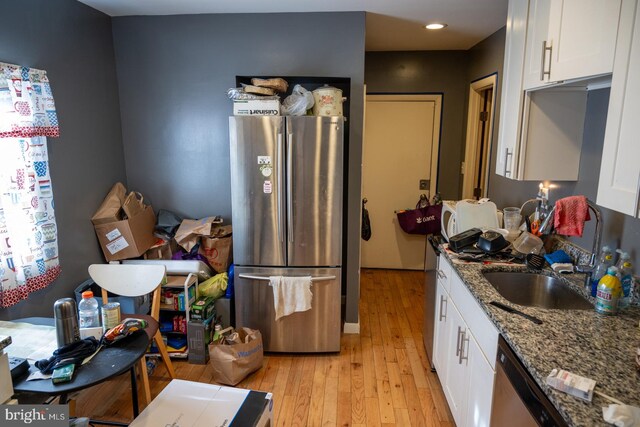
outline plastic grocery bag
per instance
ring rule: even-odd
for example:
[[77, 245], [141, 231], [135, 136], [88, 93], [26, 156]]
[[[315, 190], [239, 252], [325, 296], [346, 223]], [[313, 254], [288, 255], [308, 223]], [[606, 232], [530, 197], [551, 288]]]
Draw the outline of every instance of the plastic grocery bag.
[[224, 295], [227, 288], [228, 280], [228, 276], [226, 272], [223, 272], [212, 277], [201, 283], [198, 288], [199, 295], [204, 296], [209, 296], [218, 299]]
[[281, 108], [282, 115], [302, 116], [306, 114], [307, 110], [312, 108], [314, 104], [313, 94], [300, 85], [295, 85], [290, 96], [284, 99]]

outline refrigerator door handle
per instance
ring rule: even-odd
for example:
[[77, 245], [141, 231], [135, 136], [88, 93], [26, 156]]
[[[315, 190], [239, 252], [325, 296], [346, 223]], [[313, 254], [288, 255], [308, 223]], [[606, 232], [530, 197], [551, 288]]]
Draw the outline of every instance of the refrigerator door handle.
[[277, 199], [277, 229], [279, 241], [282, 242], [284, 241], [284, 226], [282, 216], [283, 196], [284, 168], [282, 167], [283, 161], [283, 154], [284, 146], [283, 137], [282, 133], [277, 133], [277, 158], [278, 178], [279, 180], [276, 193]]
[[287, 229], [288, 239], [289, 242], [293, 242], [293, 204], [292, 200], [293, 184], [293, 176], [292, 178], [293, 170], [293, 143], [292, 145], [293, 134], [288, 132], [287, 139], [287, 217], [288, 225]]
[[[241, 278], [253, 280], [270, 281], [270, 277], [264, 276], [257, 276], [251, 275], [239, 274], [238, 278], [239, 277]], [[324, 276], [312, 277], [311, 280], [313, 282], [322, 281], [326, 281], [335, 280], [336, 276], [331, 275], [333, 276]]]

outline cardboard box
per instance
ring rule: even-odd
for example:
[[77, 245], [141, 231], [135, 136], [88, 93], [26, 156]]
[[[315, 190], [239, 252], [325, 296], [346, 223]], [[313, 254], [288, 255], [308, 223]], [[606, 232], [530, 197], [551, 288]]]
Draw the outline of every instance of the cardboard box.
[[190, 315], [192, 320], [203, 320], [207, 319], [212, 316], [215, 310], [215, 306], [214, 303], [215, 299], [211, 297], [199, 297], [197, 301], [193, 304], [191, 308]]
[[111, 261], [138, 257], [145, 253], [155, 242], [156, 238], [153, 233], [156, 221], [155, 215], [151, 206], [146, 206], [138, 215], [124, 220], [94, 225], [95, 230], [106, 260]]
[[209, 350], [207, 340], [208, 331], [205, 323], [189, 321], [187, 326], [188, 346], [189, 349], [188, 358], [189, 363], [194, 364], [200, 364], [204, 365], [208, 363], [209, 359]]
[[273, 407], [272, 394], [249, 390], [174, 379], [161, 391], [130, 425], [130, 427], [177, 425], [184, 427], [227, 426], [233, 425], [244, 426], [264, 427], [273, 425]]
[[280, 101], [276, 99], [259, 100], [235, 100], [233, 103], [233, 115], [267, 115], [280, 116]]

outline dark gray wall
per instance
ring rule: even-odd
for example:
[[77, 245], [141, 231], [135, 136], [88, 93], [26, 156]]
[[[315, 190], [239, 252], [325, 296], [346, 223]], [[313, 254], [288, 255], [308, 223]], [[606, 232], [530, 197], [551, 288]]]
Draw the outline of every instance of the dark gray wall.
[[236, 14], [122, 17], [112, 19], [120, 93], [122, 125], [127, 175], [130, 188], [142, 191], [155, 207], [173, 210], [185, 216], [197, 218], [217, 214], [229, 221], [231, 212], [228, 128], [228, 116], [232, 114], [232, 105], [224, 92], [235, 85], [235, 77], [257, 75], [350, 77], [351, 81], [350, 139], [348, 172], [347, 289], [347, 322], [358, 322], [360, 187], [362, 138], [365, 14], [361, 12], [348, 13], [274, 14]]
[[[525, 201], [536, 196], [539, 182], [510, 180], [495, 174], [495, 162], [499, 121], [499, 100], [502, 81], [501, 75], [503, 63], [505, 29], [503, 28], [471, 49], [469, 66], [470, 82], [495, 71], [499, 72], [498, 87], [498, 102], [496, 111], [489, 188], [489, 197], [500, 206], [519, 206]], [[551, 201], [572, 195], [581, 194], [595, 201], [597, 197], [597, 189], [609, 98], [609, 88], [588, 92], [587, 106], [578, 182], [552, 182], [556, 186], [551, 190], [550, 197]], [[637, 266], [640, 261], [640, 220], [601, 207], [603, 219], [603, 243], [630, 251]], [[595, 225], [593, 220], [586, 224], [582, 238], [570, 239], [586, 249], [591, 250]]]
[[467, 51], [413, 51], [411, 52], [367, 52], [365, 56], [365, 80], [368, 94], [381, 93], [403, 94], [422, 93], [444, 93], [443, 102], [438, 179], [438, 190], [445, 199], [459, 199], [460, 168], [463, 157], [464, 139], [464, 118], [466, 106], [466, 93], [468, 89], [467, 75], [468, 55]]
[[3, 2], [0, 18], [0, 61], [12, 63], [46, 70], [50, 80], [60, 123], [60, 138], [49, 138], [48, 145], [59, 238], [60, 259], [62, 270], [60, 277], [47, 288], [31, 295], [29, 299], [11, 308], [0, 310], [0, 319], [6, 319], [33, 316], [52, 316], [52, 306], [56, 299], [72, 295], [74, 288], [88, 276], [87, 268], [90, 263], [104, 262], [93, 229], [90, 218], [112, 184], [118, 180], [125, 181], [124, 159], [120, 123], [118, 95], [110, 17], [74, 0], [22, 0], [18, 2]]

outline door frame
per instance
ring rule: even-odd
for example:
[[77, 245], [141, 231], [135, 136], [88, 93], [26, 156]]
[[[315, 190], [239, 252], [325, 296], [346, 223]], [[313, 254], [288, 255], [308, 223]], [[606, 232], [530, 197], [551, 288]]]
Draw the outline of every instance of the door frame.
[[[366, 104], [370, 101], [383, 101], [387, 102], [392, 101], [421, 102], [434, 102], [434, 109], [432, 142], [432, 147], [430, 155], [430, 178], [429, 197], [431, 198], [437, 193], [437, 186], [439, 159], [440, 136], [441, 132], [441, 124], [443, 97], [443, 93], [401, 94], [386, 94], [374, 93], [365, 95], [365, 115], [366, 113]], [[364, 122], [363, 124], [363, 145], [364, 143]], [[363, 158], [362, 170], [365, 167]], [[364, 144], [363, 146], [363, 154], [364, 152]]]
[[492, 87], [491, 104], [491, 110], [489, 113], [489, 125], [488, 138], [485, 152], [487, 153], [487, 164], [483, 181], [484, 185], [482, 197], [487, 197], [491, 156], [491, 151], [493, 139], [493, 133], [495, 117], [495, 110], [497, 83], [497, 72], [474, 81], [470, 85], [468, 102], [467, 125], [465, 152], [463, 174], [462, 199], [469, 198], [473, 198], [475, 160], [477, 156], [478, 135], [480, 127], [478, 117], [481, 110], [483, 97], [480, 93]]

